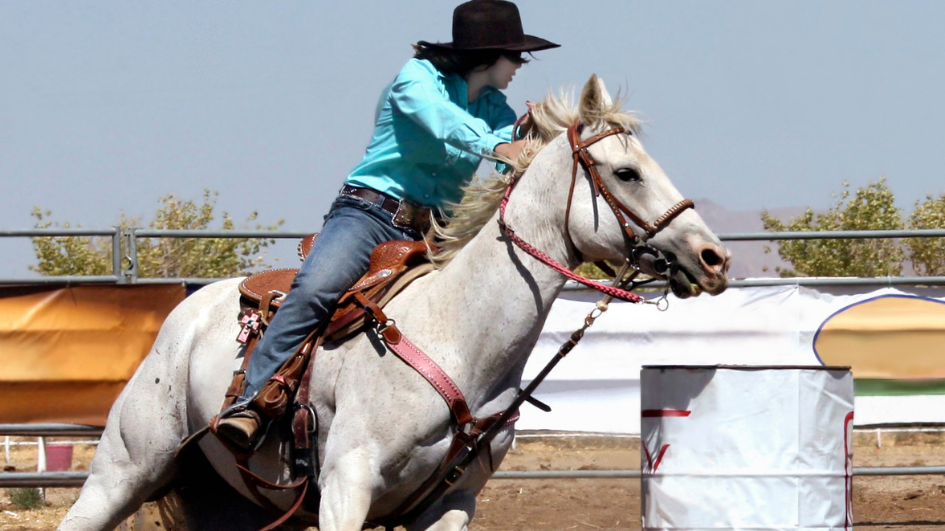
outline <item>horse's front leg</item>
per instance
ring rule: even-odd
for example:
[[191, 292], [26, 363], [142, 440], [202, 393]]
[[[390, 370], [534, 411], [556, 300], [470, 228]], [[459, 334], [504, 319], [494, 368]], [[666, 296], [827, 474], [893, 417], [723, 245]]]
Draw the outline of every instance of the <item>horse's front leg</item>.
[[455, 486], [456, 490], [450, 492], [434, 503], [415, 521], [406, 526], [408, 531], [465, 531], [474, 517], [477, 497], [491, 476], [490, 470], [501, 463], [511, 445], [514, 432], [509, 426], [492, 440], [491, 457], [484, 453], [479, 454], [478, 461], [467, 468], [468, 471]]
[[466, 531], [474, 515], [476, 502], [476, 492], [468, 490], [461, 490], [448, 495], [433, 505], [415, 521], [406, 526], [407, 531]]
[[320, 486], [321, 496], [319, 512], [319, 531], [360, 531], [366, 519], [372, 502], [375, 486], [379, 480], [378, 474], [372, 468], [372, 463], [377, 464], [376, 456], [372, 455], [363, 446], [347, 450], [343, 455], [333, 459], [327, 459], [320, 475]]

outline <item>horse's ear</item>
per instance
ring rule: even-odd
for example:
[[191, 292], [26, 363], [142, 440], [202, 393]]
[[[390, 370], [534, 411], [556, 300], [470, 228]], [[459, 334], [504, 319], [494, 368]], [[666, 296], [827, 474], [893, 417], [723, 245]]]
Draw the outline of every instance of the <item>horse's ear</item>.
[[601, 115], [601, 111], [613, 105], [613, 101], [603, 81], [598, 78], [596, 74], [592, 74], [582, 91], [580, 108], [581, 118], [583, 123], [588, 123], [592, 122]]

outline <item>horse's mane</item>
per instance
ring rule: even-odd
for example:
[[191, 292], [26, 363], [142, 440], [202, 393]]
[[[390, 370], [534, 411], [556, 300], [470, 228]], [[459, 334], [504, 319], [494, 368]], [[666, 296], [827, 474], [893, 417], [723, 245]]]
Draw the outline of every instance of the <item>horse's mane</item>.
[[494, 173], [487, 179], [475, 177], [463, 189], [463, 197], [460, 203], [447, 205], [451, 213], [443, 225], [434, 223], [434, 233], [439, 250], [435, 254], [431, 253], [431, 258], [438, 267], [446, 265], [482, 228], [492, 217], [499, 205], [509, 184], [525, 173], [535, 156], [551, 141], [579, 121], [592, 128], [622, 127], [639, 136], [642, 123], [635, 114], [621, 110], [622, 105], [619, 96], [611, 103], [598, 108], [580, 107], [572, 103], [572, 96], [567, 94], [557, 96], [550, 94], [535, 104], [531, 113], [533, 126], [527, 138], [528, 142], [517, 163], [501, 160], [514, 168], [507, 174]]

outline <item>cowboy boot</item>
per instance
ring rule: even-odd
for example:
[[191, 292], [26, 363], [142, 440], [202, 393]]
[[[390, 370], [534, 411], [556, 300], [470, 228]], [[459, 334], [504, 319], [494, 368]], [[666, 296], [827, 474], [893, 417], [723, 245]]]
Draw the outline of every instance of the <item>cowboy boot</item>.
[[229, 443], [245, 451], [248, 451], [255, 447], [259, 437], [262, 425], [262, 421], [260, 415], [251, 409], [245, 409], [234, 413], [224, 418], [220, 418], [215, 427], [215, 432], [218, 436], [223, 438]]

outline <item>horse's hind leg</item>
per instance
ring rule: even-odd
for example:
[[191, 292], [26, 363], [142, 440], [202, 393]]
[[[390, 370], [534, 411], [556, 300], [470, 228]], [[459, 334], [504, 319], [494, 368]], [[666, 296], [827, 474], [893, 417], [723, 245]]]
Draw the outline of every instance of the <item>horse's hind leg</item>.
[[90, 474], [77, 501], [69, 511], [59, 527], [59, 531], [110, 531], [139, 508], [144, 502], [169, 483], [175, 473], [174, 458], [184, 432], [180, 414], [176, 413], [177, 403], [166, 388], [159, 390], [161, 379], [154, 376], [152, 371], [145, 371], [132, 379], [111, 410], [106, 427], [91, 465]]

